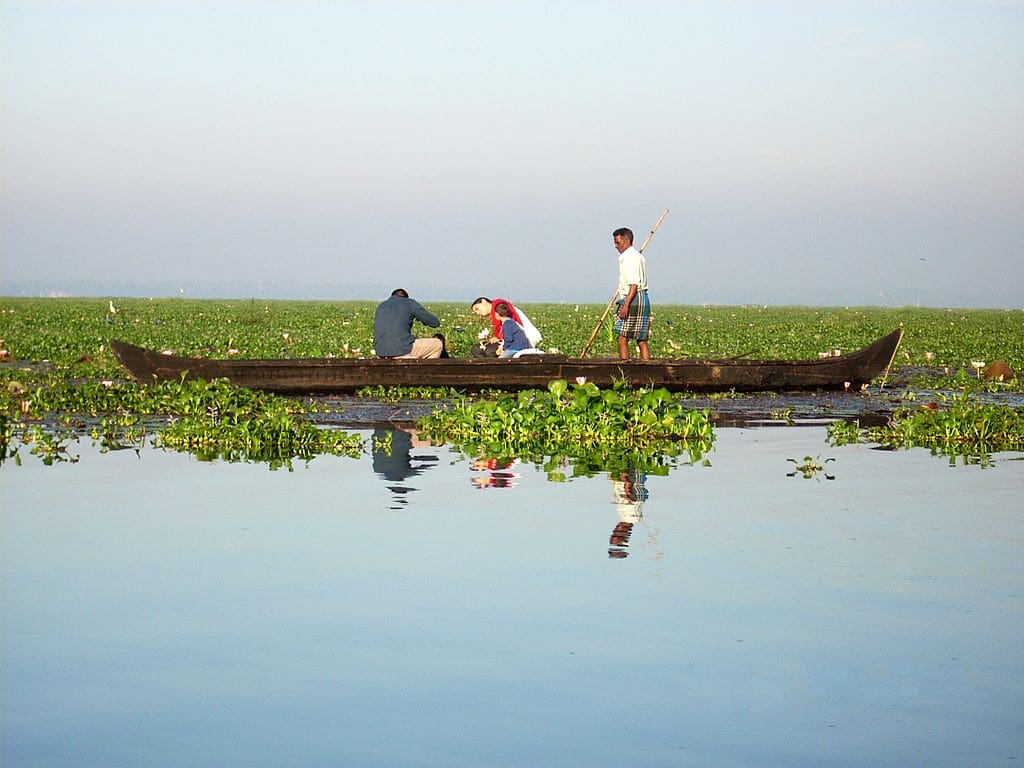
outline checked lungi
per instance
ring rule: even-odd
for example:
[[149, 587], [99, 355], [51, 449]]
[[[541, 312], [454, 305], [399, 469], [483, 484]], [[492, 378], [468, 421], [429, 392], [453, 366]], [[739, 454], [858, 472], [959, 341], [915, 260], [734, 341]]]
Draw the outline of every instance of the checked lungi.
[[623, 319], [618, 316], [618, 312], [621, 308], [623, 301], [622, 299], [617, 300], [616, 305], [617, 312], [614, 324], [614, 331], [618, 336], [639, 341], [646, 341], [649, 335], [651, 312], [648, 294], [646, 289], [638, 292], [628, 311], [627, 317]]

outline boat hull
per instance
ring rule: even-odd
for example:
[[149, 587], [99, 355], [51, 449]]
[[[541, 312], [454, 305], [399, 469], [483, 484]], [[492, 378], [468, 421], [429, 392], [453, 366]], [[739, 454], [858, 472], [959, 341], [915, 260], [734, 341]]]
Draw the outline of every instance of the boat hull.
[[112, 339], [111, 347], [118, 360], [138, 382], [200, 378], [208, 380], [223, 378], [238, 386], [286, 394], [342, 394], [368, 387], [447, 387], [469, 391], [486, 389], [515, 390], [543, 388], [553, 379], [577, 380], [580, 376], [604, 389], [621, 380], [634, 387], [661, 387], [677, 392], [858, 390], [890, 366], [903, 333], [898, 329], [865, 347], [845, 355], [812, 360], [687, 359], [632, 360], [571, 358], [559, 355], [532, 355], [514, 359], [450, 358], [431, 360], [326, 358], [302, 359], [218, 359], [175, 356]]

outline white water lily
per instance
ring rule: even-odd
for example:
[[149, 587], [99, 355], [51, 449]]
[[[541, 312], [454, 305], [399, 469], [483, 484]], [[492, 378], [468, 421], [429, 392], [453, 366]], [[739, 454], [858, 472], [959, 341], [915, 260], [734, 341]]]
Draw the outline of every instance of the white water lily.
[[585, 384], [587, 381], [587, 377], [582, 375], [575, 377], [575, 379], [576, 383], [581, 386]]

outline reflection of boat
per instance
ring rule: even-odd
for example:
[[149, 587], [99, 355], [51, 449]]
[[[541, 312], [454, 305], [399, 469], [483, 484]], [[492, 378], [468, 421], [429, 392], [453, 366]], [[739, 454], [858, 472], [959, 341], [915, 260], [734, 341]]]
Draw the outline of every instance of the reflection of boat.
[[898, 329], [863, 348], [845, 355], [805, 360], [752, 360], [739, 357], [714, 360], [664, 358], [653, 360], [583, 359], [542, 353], [515, 359], [452, 358], [427, 360], [327, 358], [285, 359], [216, 359], [175, 356], [113, 340], [110, 346], [122, 365], [140, 382], [186, 378], [227, 379], [238, 386], [284, 393], [342, 393], [370, 386], [445, 387], [467, 390], [544, 388], [550, 380], [583, 378], [603, 388], [622, 380], [633, 386], [663, 387], [672, 391], [774, 391], [859, 389], [890, 366], [903, 333]]

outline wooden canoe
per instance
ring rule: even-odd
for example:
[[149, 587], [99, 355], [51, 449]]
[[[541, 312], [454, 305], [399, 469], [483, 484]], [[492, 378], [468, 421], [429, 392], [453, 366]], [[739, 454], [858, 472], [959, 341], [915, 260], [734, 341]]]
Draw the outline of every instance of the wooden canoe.
[[633, 360], [572, 358], [561, 355], [532, 355], [514, 359], [449, 358], [432, 360], [327, 358], [287, 359], [219, 359], [173, 356], [112, 339], [112, 352], [139, 383], [186, 378], [226, 379], [239, 386], [288, 394], [338, 394], [375, 386], [414, 387], [448, 387], [466, 391], [486, 389], [514, 390], [545, 388], [550, 380], [563, 379], [570, 381], [583, 377], [604, 389], [623, 379], [633, 386], [663, 387], [671, 391], [713, 392], [718, 391], [754, 392], [759, 391], [858, 390], [890, 366], [903, 333], [898, 329], [859, 350], [838, 356], [806, 360], [757, 360], [730, 358], [716, 360], [678, 359]]

